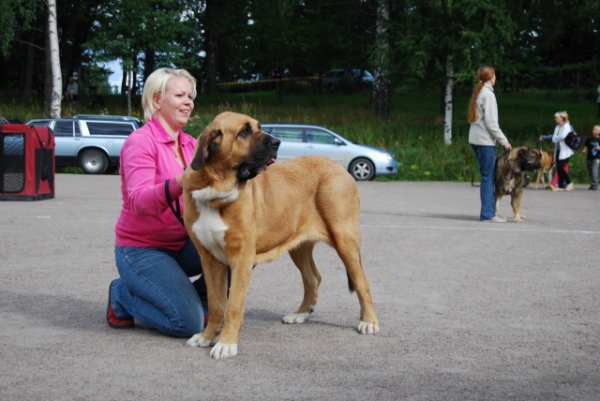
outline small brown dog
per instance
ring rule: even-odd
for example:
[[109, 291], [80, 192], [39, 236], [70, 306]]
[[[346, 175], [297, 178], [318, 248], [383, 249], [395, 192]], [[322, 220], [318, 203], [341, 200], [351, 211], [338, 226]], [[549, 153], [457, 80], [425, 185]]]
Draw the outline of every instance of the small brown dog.
[[545, 186], [544, 174], [547, 174], [548, 182], [550, 184], [552, 175], [554, 162], [553, 158], [554, 152], [540, 150], [541, 156], [541, 168], [537, 172], [537, 176], [535, 184], [535, 189], [538, 189], [538, 185], [541, 181], [543, 189]]
[[[373, 304], [368, 282], [362, 267], [360, 248], [360, 201], [357, 186], [351, 175], [333, 160], [324, 157], [304, 156], [274, 164], [280, 140], [262, 131], [259, 122], [243, 114], [226, 112], [219, 115], [201, 134], [196, 145], [195, 156], [184, 175], [184, 217], [186, 229], [200, 253], [207, 287], [210, 318], [206, 329], [188, 340], [187, 345], [203, 347], [214, 345], [209, 355], [216, 359], [232, 357], [238, 354], [237, 344], [243, 319], [245, 302], [253, 267], [262, 262], [273, 261], [287, 251], [300, 271], [304, 288], [304, 298], [296, 311], [283, 317], [283, 323], [302, 323], [312, 315], [316, 305], [321, 277], [313, 259], [313, 247], [321, 240], [334, 248], [345, 265], [350, 292], [356, 291], [360, 305], [360, 320], [358, 331], [363, 334], [379, 332], [379, 323]], [[227, 266], [231, 270], [231, 285], [227, 296]]]
[[526, 147], [516, 147], [502, 155], [498, 155], [497, 162], [495, 193], [495, 211], [497, 216], [499, 212], [500, 203], [502, 196], [511, 195], [511, 203], [514, 213], [514, 217], [513, 221], [520, 222], [525, 216], [520, 214], [520, 210], [523, 193], [523, 189], [525, 182], [525, 171], [533, 172], [541, 168], [541, 154], [539, 150]]

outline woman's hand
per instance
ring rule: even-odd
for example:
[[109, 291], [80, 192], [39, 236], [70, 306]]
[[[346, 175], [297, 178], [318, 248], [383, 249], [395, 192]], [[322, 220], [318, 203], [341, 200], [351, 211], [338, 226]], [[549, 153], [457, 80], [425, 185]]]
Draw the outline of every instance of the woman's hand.
[[510, 143], [508, 143], [504, 145], [504, 149], [507, 151], [509, 151], [513, 148], [512, 147]]
[[184, 173], [181, 173], [175, 177], [175, 179], [180, 189], [183, 189], [183, 177]]

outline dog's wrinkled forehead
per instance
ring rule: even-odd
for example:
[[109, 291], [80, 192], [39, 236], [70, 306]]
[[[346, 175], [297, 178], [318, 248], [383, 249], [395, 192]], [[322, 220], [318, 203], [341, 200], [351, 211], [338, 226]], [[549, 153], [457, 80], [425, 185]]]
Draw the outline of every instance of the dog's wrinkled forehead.
[[232, 112], [224, 112], [215, 117], [214, 121], [220, 128], [224, 132], [235, 135], [248, 135], [261, 130], [259, 122], [246, 115]]

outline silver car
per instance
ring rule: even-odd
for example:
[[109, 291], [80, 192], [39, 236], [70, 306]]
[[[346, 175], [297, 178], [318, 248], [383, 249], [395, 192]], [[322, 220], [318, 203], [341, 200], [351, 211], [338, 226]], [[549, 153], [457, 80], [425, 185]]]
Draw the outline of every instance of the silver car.
[[111, 173], [118, 170], [120, 151], [129, 134], [140, 127], [141, 123], [136, 117], [89, 115], [77, 115], [70, 118], [55, 119], [51, 118], [43, 118], [30, 120], [27, 124], [31, 126], [46, 126], [53, 130], [55, 137], [55, 156], [56, 166], [77, 166], [82, 168], [86, 174], [102, 174], [106, 172]]
[[398, 164], [393, 154], [380, 148], [357, 144], [328, 129], [321, 126], [305, 124], [271, 123], [265, 123], [260, 125], [264, 131], [280, 139], [281, 143], [278, 151], [277, 160], [281, 161], [304, 155], [317, 155], [331, 158], [342, 166], [358, 181], [372, 180], [376, 175], [387, 176], [397, 174]]

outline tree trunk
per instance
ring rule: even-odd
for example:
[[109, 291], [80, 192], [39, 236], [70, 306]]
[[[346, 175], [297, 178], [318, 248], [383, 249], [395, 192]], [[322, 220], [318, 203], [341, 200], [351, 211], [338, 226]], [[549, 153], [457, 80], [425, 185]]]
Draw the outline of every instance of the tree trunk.
[[48, 0], [48, 34], [50, 50], [50, 60], [52, 76], [51, 101], [50, 106], [50, 118], [61, 118], [61, 112], [62, 79], [60, 61], [60, 54], [58, 42], [57, 25], [56, 0]]
[[446, 83], [445, 100], [444, 134], [444, 139], [445, 143], [449, 145], [452, 141], [452, 131], [453, 109], [453, 99], [454, 75], [453, 62], [452, 55], [448, 55], [446, 61], [446, 73], [447, 79]]
[[128, 66], [127, 68], [128, 63], [123, 58], [122, 63], [122, 74], [121, 89], [120, 91], [121, 95], [126, 94], [128, 90], [128, 77], [129, 79], [128, 70]]
[[150, 74], [155, 71], [156, 67], [156, 55], [154, 49], [149, 46], [147, 46], [144, 52], [145, 54], [144, 71], [143, 78], [143, 82], [145, 82]]
[[376, 28], [376, 46], [373, 59], [375, 63], [373, 91], [372, 113], [378, 118], [383, 120], [389, 118], [390, 91], [389, 72], [390, 57], [389, 34], [388, 28], [389, 18], [389, 5], [388, 0], [378, 0]]
[[134, 88], [134, 74], [133, 70], [131, 70], [127, 72], [129, 79], [128, 77], [129, 84], [127, 92], [127, 115], [130, 116], [132, 115], [132, 110], [131, 95]]
[[217, 13], [218, 0], [207, 0], [205, 12], [208, 23], [205, 30], [206, 34], [205, 41], [206, 39], [206, 85], [205, 89], [207, 93], [212, 94], [217, 93], [217, 63], [218, 41], [218, 36], [215, 30], [214, 25], [217, 20], [215, 17]]
[[50, 116], [50, 108], [52, 97], [52, 71], [50, 49], [49, 29], [49, 25], [45, 23], [44, 28], [44, 83], [44, 116]]

